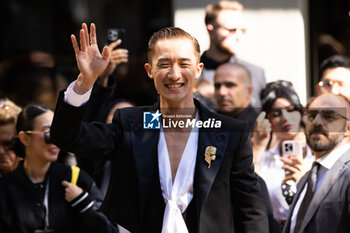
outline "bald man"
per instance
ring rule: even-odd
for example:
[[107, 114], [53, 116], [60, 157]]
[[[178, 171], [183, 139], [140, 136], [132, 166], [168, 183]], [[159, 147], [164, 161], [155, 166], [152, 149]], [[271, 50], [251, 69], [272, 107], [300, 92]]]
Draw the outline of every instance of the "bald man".
[[230, 116], [234, 118], [242, 120], [247, 122], [252, 130], [253, 130], [255, 123], [257, 117], [259, 112], [259, 109], [251, 107], [250, 100], [252, 94], [253, 88], [252, 86], [251, 75], [248, 69], [244, 66], [238, 63], [224, 63], [217, 68], [215, 74], [214, 80], [215, 92], [215, 98], [217, 102], [218, 108], [218, 112], [225, 115]]

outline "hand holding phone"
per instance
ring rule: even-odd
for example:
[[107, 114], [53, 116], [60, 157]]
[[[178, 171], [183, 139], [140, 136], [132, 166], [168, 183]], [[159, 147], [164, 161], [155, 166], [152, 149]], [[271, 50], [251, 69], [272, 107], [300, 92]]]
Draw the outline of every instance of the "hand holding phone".
[[108, 48], [110, 49], [111, 53], [109, 63], [105, 70], [99, 77], [99, 81], [100, 85], [107, 87], [109, 78], [113, 73], [117, 66], [122, 63], [127, 63], [128, 61], [128, 50], [124, 48], [125, 44], [124, 40], [125, 38], [125, 29], [121, 28], [110, 28], [108, 29], [107, 30], [107, 40]]
[[302, 142], [298, 140], [287, 140], [283, 142], [282, 143], [282, 155], [281, 160], [284, 164], [281, 168], [285, 170], [285, 175], [284, 182], [285, 182], [290, 185], [295, 182], [296, 182], [301, 178], [304, 173], [303, 165], [304, 165], [303, 159], [303, 155]]
[[125, 29], [123, 28], [110, 28], [108, 29], [107, 30], [107, 43], [108, 45], [120, 39], [121, 39], [123, 44], [125, 37]]

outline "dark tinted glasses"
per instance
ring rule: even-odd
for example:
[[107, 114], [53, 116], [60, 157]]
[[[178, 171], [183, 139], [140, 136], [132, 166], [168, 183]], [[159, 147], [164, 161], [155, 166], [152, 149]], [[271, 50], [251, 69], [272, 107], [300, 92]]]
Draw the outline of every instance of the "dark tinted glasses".
[[314, 121], [317, 115], [320, 114], [320, 117], [324, 120], [328, 122], [331, 122], [343, 118], [341, 119], [350, 120], [345, 116], [333, 110], [308, 110], [305, 114], [308, 120], [310, 121]]
[[27, 130], [29, 131], [25, 131], [25, 133], [30, 134], [42, 134], [44, 138], [45, 143], [48, 144], [52, 144], [52, 141], [50, 135], [50, 130], [47, 130], [43, 132], [41, 131], [35, 131]]

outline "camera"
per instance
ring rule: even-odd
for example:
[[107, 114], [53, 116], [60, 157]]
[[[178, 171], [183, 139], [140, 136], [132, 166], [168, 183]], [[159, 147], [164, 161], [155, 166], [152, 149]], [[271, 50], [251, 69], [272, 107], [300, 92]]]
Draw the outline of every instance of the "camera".
[[293, 144], [291, 143], [285, 143], [284, 146], [284, 151], [289, 152], [293, 151]]
[[292, 155], [302, 158], [303, 156], [302, 148], [302, 144], [301, 141], [295, 140], [287, 140], [282, 143], [282, 153], [283, 157], [288, 157]]

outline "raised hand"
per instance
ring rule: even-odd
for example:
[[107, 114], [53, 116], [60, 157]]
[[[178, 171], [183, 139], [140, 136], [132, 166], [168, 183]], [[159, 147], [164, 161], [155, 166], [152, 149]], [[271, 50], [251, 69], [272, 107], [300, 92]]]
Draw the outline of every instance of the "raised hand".
[[111, 53], [110, 60], [110, 64], [119, 65], [120, 63], [124, 63], [128, 62], [128, 51], [129, 50], [120, 48], [114, 49], [122, 43], [122, 42], [120, 39], [112, 43], [108, 46], [110, 49]]
[[72, 43], [75, 53], [77, 64], [80, 71], [77, 81], [73, 89], [77, 94], [83, 94], [90, 90], [98, 77], [106, 68], [109, 62], [110, 50], [106, 45], [103, 49], [102, 54], [100, 52], [97, 44], [96, 29], [95, 25], [92, 23], [90, 26], [90, 34], [89, 36], [87, 24], [83, 23], [80, 32], [80, 49], [76, 37], [73, 35], [71, 35], [71, 39]]
[[264, 118], [266, 117], [266, 112], [264, 111], [262, 111], [257, 118], [254, 130], [253, 139], [253, 144], [257, 145], [264, 146], [266, 147], [268, 142], [271, 130], [271, 125], [268, 119]]
[[108, 77], [112, 74], [117, 66], [122, 63], [127, 63], [128, 61], [128, 51], [129, 50], [120, 48], [114, 49], [122, 43], [120, 39], [108, 45], [108, 47], [110, 50], [110, 59], [108, 65], [101, 75], [99, 77], [98, 82], [103, 86], [107, 86], [108, 81]]
[[266, 112], [262, 111], [257, 118], [252, 139], [253, 149], [253, 160], [256, 167], [256, 172], [259, 173], [261, 167], [260, 166], [260, 162], [264, 152], [267, 148], [268, 143], [270, 138], [271, 129], [271, 125], [268, 119], [264, 118], [266, 117]]

